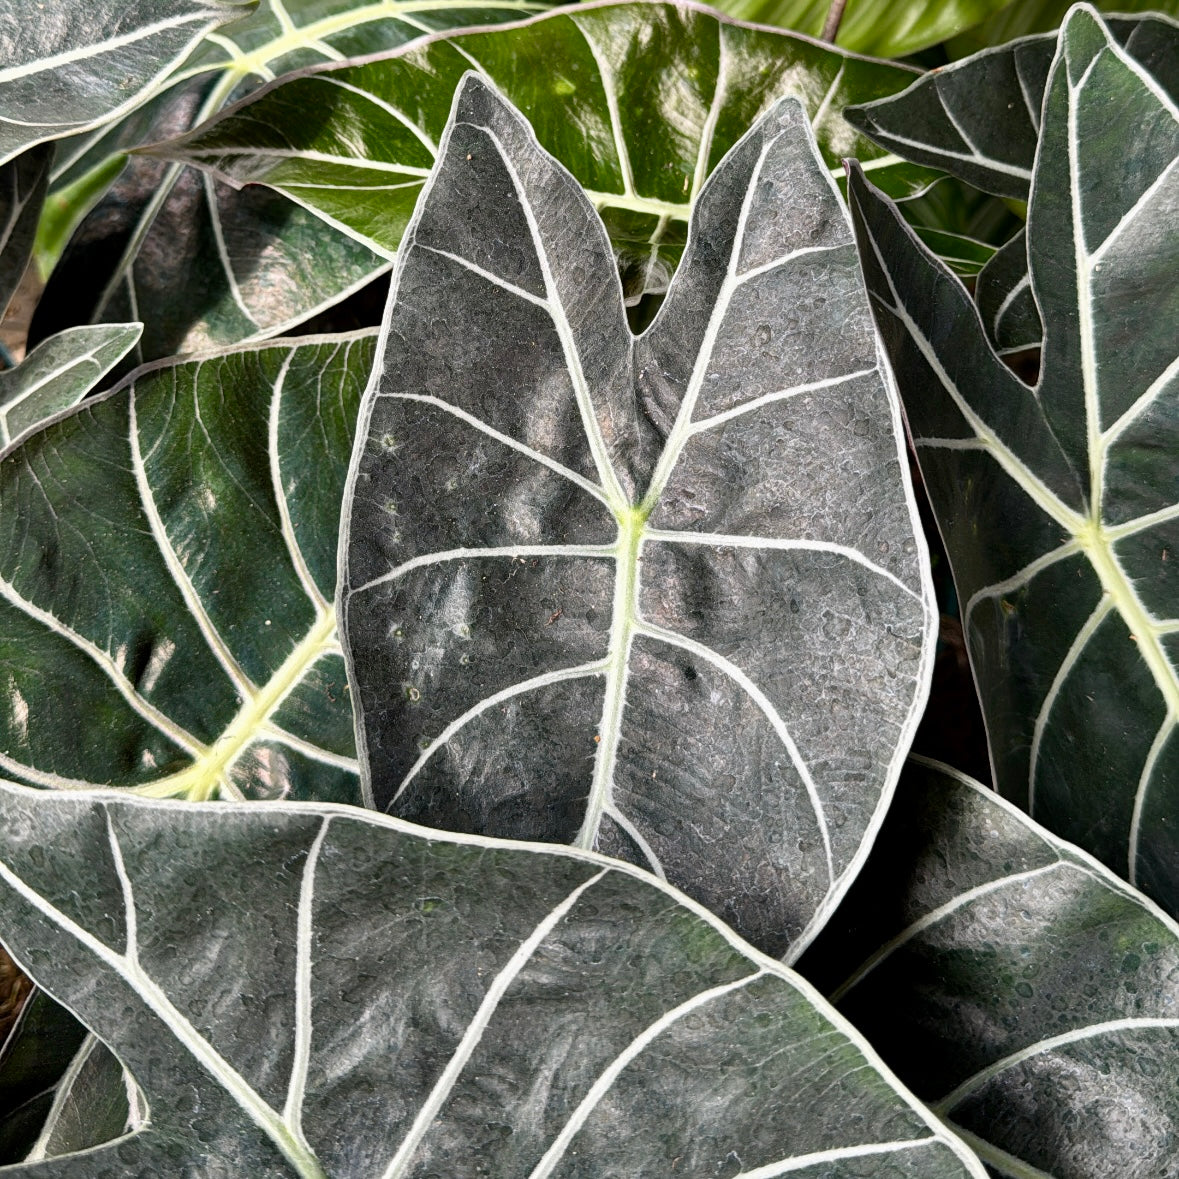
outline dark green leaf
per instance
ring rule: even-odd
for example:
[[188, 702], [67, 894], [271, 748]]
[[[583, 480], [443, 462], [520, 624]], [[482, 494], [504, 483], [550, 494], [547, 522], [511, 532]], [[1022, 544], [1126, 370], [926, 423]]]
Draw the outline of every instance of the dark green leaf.
[[1041, 346], [1043, 331], [1029, 276], [1025, 232], [1021, 230], [997, 252], [978, 274], [975, 297], [984, 329], [993, 348], [1000, 356]]
[[664, 289], [683, 248], [690, 204], [713, 168], [757, 115], [786, 93], [797, 96], [809, 112], [827, 166], [837, 170], [842, 156], [855, 154], [889, 192], [904, 196], [927, 185], [933, 174], [897, 160], [852, 131], [839, 114], [847, 103], [901, 90], [915, 77], [909, 69], [858, 58], [792, 36], [726, 22], [709, 9], [683, 4], [608, 3], [577, 6], [515, 27], [433, 40], [394, 57], [308, 73], [278, 82], [185, 137], [152, 150], [206, 168], [218, 183], [264, 183], [281, 191], [385, 258], [392, 258], [433, 160], [459, 77], [473, 66], [496, 84], [531, 119], [541, 143], [579, 179], [606, 221], [632, 296]]
[[[908, 159], [947, 171], [986, 191], [1023, 200], [1027, 200], [1039, 132], [1045, 84], [1057, 45], [1057, 36], [1047, 34], [979, 53], [954, 65], [929, 73], [902, 94], [847, 109], [846, 119], [881, 144]], [[1153, 77], [1155, 84], [1175, 100], [1179, 93], [1179, 24], [1161, 16], [1109, 21], [1112, 38]]]
[[345, 507], [342, 619], [363, 738], [362, 762], [376, 805], [434, 827], [575, 843], [650, 867], [705, 904], [770, 953], [798, 952], [851, 881], [883, 812], [927, 692], [935, 617], [894, 402], [890, 398], [844, 207], [796, 100], [781, 99], [735, 147], [701, 192], [685, 257], [655, 323], [637, 340], [629, 331], [606, 231], [576, 181], [542, 149], [521, 116], [478, 75], [468, 75], [399, 263], [386, 324], [383, 372], [366, 397]]
[[1179, 532], [1175, 457], [1179, 450], [1179, 109], [1105, 31], [1092, 11], [1080, 7], [1066, 26], [1049, 87], [1028, 223], [1031, 287], [1046, 327], [1041, 372], [1035, 391], [1015, 378], [991, 349], [966, 292], [910, 235], [891, 206], [857, 176], [851, 188], [871, 292], [902, 392], [926, 485], [953, 565], [972, 662], [982, 697], [997, 784], [1053, 831], [1083, 846], [1171, 910], [1179, 909], [1179, 841], [1174, 822], [1179, 784], [1179, 620], [1176, 615]]
[[42, 205], [46, 194], [54, 151], [52, 144], [33, 148], [0, 167], [0, 318], [2, 318], [26, 270], [32, 249]]
[[358, 799], [350, 706], [333, 612], [339, 508], [359, 397], [372, 365], [374, 338], [366, 334], [255, 347], [157, 368], [38, 432], [0, 462], [0, 765], [8, 775], [54, 789], [90, 784], [125, 786], [153, 795]]
[[976, 276], [994, 256], [996, 252], [995, 248], [987, 243], [964, 235], [919, 225], [914, 227], [917, 235], [929, 249], [938, 255], [954, 273], [964, 277]]
[[17, 0], [2, 0], [0, 10], [0, 163], [8, 161], [33, 144], [66, 136], [115, 119], [148, 98], [206, 34], [252, 5], [254, 0], [53, 0], [52, 11]]
[[799, 965], [866, 1035], [898, 1073], [1000, 1175], [1020, 1179], [1158, 1179], [1173, 1174], [1179, 1154], [1179, 926], [1089, 856], [1053, 836], [980, 784], [936, 763], [914, 761], [908, 766], [871, 857], [843, 904]]
[[[286, 804], [205, 806], [120, 799], [109, 793], [43, 794], [0, 783], [0, 936], [26, 968], [116, 1051], [143, 1089], [151, 1117], [140, 1131], [106, 1147], [5, 1172], [18, 1179], [110, 1179], [198, 1175], [203, 1179], [400, 1179], [405, 1176], [631, 1179], [676, 1174], [761, 1179], [790, 1174], [891, 1179], [985, 1179], [979, 1162], [882, 1071], [867, 1044], [794, 974], [740, 941], [718, 921], [645, 873], [582, 852], [436, 835], [356, 808]], [[250, 903], [227, 903], [228, 889]]]

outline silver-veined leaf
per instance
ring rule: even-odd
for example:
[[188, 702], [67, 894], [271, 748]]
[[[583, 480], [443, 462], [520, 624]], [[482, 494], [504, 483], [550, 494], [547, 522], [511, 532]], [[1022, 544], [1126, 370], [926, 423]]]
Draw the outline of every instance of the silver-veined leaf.
[[1174, 1174], [1179, 1152], [1179, 927], [1158, 908], [1083, 852], [1051, 835], [993, 792], [943, 765], [915, 760], [907, 767], [872, 855], [842, 905], [799, 966], [867, 1036], [899, 1074], [1001, 1176], [1017, 1179], [1157, 1179]]
[[[877, 142], [905, 158], [947, 171], [982, 189], [1003, 196], [1026, 200], [1031, 182], [1046, 81], [1057, 47], [1056, 34], [1030, 37], [980, 53], [926, 75], [901, 94], [847, 109], [846, 119]], [[1112, 37], [1174, 101], [1179, 94], [1179, 23], [1158, 14], [1135, 18], [1110, 19], [1107, 26]]]
[[131, 349], [141, 334], [142, 324], [103, 324], [69, 329], [42, 342], [15, 369], [0, 371], [0, 451], [16, 442], [47, 419], [79, 402]]
[[840, 114], [844, 106], [869, 94], [892, 94], [914, 80], [910, 68], [864, 59], [780, 31], [739, 24], [691, 3], [597, 3], [546, 14], [519, 26], [437, 38], [393, 56], [307, 72], [277, 81], [218, 118], [152, 151], [203, 167], [217, 183], [270, 185], [384, 258], [392, 258], [436, 153], [458, 79], [474, 67], [502, 90], [532, 122], [542, 143], [590, 192], [617, 249], [630, 298], [664, 290], [682, 251], [691, 204], [711, 170], [758, 114], [783, 95], [793, 94], [806, 106], [826, 162], [835, 169], [843, 155], [856, 154], [888, 191], [901, 196], [924, 188], [935, 174], [890, 155], [850, 129]]
[[885, 376], [844, 207], [796, 99], [781, 99], [730, 152], [698, 197], [684, 261], [651, 328], [632, 336], [606, 231], [576, 180], [541, 148], [524, 119], [481, 77], [470, 73], [460, 88], [434, 173], [401, 251], [383, 337], [383, 362], [365, 398], [343, 515], [341, 611], [367, 785], [377, 806], [435, 827], [572, 843], [630, 860], [673, 881], [771, 953], [797, 952], [851, 881], [884, 810], [927, 691], [934, 623], [927, 560], [901, 450], [898, 412]]
[[1179, 848], [1173, 819], [1179, 794], [1179, 658], [1175, 555], [1179, 552], [1174, 456], [1179, 452], [1179, 365], [1175, 327], [1179, 313], [1179, 110], [1149, 75], [1110, 37], [1092, 10], [1080, 7], [1066, 24], [1049, 84], [1027, 228], [1032, 289], [1045, 331], [1039, 384], [1030, 390], [993, 354], [965, 290], [913, 240], [890, 205], [857, 176], [852, 183], [854, 212], [875, 308], [893, 359], [924, 477], [954, 571], [971, 658], [982, 698], [997, 785], [1051, 830], [1081, 845], [1173, 911], [1179, 908]]
[[[212, 1179], [399, 1179], [410, 1176], [630, 1179], [676, 1173], [764, 1179], [788, 1174], [916, 1179], [985, 1179], [980, 1163], [882, 1070], [868, 1045], [796, 975], [739, 940], [720, 922], [647, 874], [583, 852], [434, 834], [360, 809], [325, 805], [202, 805], [123, 799], [108, 793], [43, 794], [0, 783], [0, 936], [30, 973], [112, 1047], [138, 1082], [149, 1110], [144, 1128], [105, 1147], [4, 1171], [18, 1179], [98, 1179], [195, 1174]], [[229, 885], [250, 901], [226, 904]]]
[[111, 121], [145, 100], [181, 64], [201, 38], [252, 5], [253, 0], [53, 0], [52, 11], [17, 0], [5, 0], [0, 9], [0, 162], [6, 162], [36, 143], [61, 138]]
[[113, 185], [82, 225], [52, 275], [33, 327], [36, 338], [78, 323], [138, 319], [146, 324], [136, 360], [149, 360], [277, 334], [345, 297], [387, 269], [388, 260], [352, 238], [325, 228], [321, 220], [289, 200], [259, 187], [240, 193], [190, 169], [138, 158], [115, 176], [110, 162], [135, 146], [186, 131], [259, 84], [300, 67], [393, 49], [444, 29], [513, 21], [548, 6], [526, 0], [264, 0], [253, 13], [212, 33], [172, 75], [168, 91], [120, 125], [74, 140], [62, 151], [54, 183], [78, 185], [78, 199], [96, 199], [86, 178]]
[[6, 774], [43, 787], [120, 786], [155, 795], [358, 799], [351, 712], [333, 609], [339, 508], [359, 398], [373, 362], [374, 336], [310, 338], [229, 352], [155, 368], [44, 428], [0, 459], [0, 766]]

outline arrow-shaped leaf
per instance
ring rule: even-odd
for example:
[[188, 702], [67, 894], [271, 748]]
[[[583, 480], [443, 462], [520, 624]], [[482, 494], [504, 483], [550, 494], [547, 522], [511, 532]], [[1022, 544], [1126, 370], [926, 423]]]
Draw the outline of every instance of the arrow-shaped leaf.
[[1172, 910], [1179, 908], [1179, 851], [1173, 825], [1179, 781], [1179, 657], [1174, 558], [1179, 551], [1175, 475], [1179, 373], [1174, 326], [1179, 319], [1179, 111], [1155, 81], [1109, 37], [1092, 10], [1081, 7], [1069, 18], [1050, 80], [1027, 231], [1032, 289], [1046, 325], [1042, 369], [1035, 391], [1020, 383], [991, 351], [965, 291], [909, 234], [891, 207], [857, 176], [852, 181], [854, 211], [874, 304], [893, 358], [927, 487], [953, 564], [968, 642], [983, 702], [997, 784], [1050, 828], [1090, 850]]
[[70, 135], [105, 123], [132, 109], [161, 85], [206, 34], [242, 13], [254, 0], [61, 0], [54, 0], [51, 14], [16, 0], [4, 0], [0, 13], [0, 163], [8, 161], [33, 144]]
[[351, 712], [333, 610], [339, 508], [357, 404], [373, 360], [374, 338], [368, 334], [254, 347], [157, 368], [40, 431], [0, 462], [0, 767], [31, 784], [64, 789], [90, 784], [125, 786], [155, 795], [357, 798]]
[[[763, 1179], [794, 1173], [984, 1179], [981, 1165], [880, 1068], [867, 1044], [797, 977], [645, 873], [583, 853], [434, 835], [356, 808], [286, 804], [201, 806], [119, 799], [110, 794], [48, 795], [0, 784], [0, 935], [31, 973], [109, 1043], [139, 1082], [151, 1112], [144, 1129], [105, 1147], [4, 1172], [23, 1179], [119, 1179], [141, 1174], [362, 1179], [591, 1176], [602, 1179], [677, 1173]], [[251, 899], [248, 906], [226, 903], [226, 882]]]
[[[1028, 197], [1040, 127], [1045, 86], [1057, 46], [1056, 33], [1029, 37], [982, 52], [927, 74], [902, 93], [848, 108], [844, 115], [851, 124], [902, 157], [951, 173], [986, 191], [1023, 200]], [[1153, 13], [1144, 17], [1110, 19], [1106, 25], [1112, 38], [1175, 100], [1179, 95], [1179, 22]]]
[[482, 79], [467, 76], [431, 182], [401, 253], [385, 329], [383, 371], [365, 399], [344, 514], [342, 604], [368, 782], [376, 805], [436, 827], [571, 842], [630, 860], [669, 878], [775, 955], [807, 938], [851, 880], [882, 813], [924, 698], [931, 652], [927, 563], [900, 449], [897, 411], [883, 374], [844, 208], [796, 100], [782, 100], [731, 152], [700, 195], [684, 260], [655, 324], [637, 340], [629, 330], [606, 231], [575, 180], [540, 148], [525, 121]]
[[1173, 1170], [1179, 1141], [1179, 926], [1089, 856], [1051, 835], [992, 792], [947, 767], [914, 762], [907, 768], [872, 855], [838, 911], [800, 964], [906, 1080], [1003, 1177], [1158, 1179]]

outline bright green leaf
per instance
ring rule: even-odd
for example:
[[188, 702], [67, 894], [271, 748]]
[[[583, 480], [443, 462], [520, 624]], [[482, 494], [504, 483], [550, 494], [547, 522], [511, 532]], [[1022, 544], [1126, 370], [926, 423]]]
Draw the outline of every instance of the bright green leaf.
[[[1071, 0], [1018, 0], [952, 40], [947, 48], [952, 58], [961, 58], [989, 47], [998, 46], [1021, 37], [1055, 30], [1062, 24], [1071, 4]], [[1111, 13], [1161, 13], [1174, 18], [1179, 17], [1179, 0], [1098, 0], [1095, 6], [1100, 11]], [[1106, 22], [1111, 26], [1118, 24], [1115, 17]]]
[[[848, 50], [883, 57], [902, 57], [937, 43], [968, 29], [1010, 5], [1013, 0], [847, 0], [835, 43]], [[823, 35], [832, 0], [720, 0], [718, 7], [727, 14], [741, 19], [766, 23], [818, 37]]]
[[590, 4], [536, 19], [514, 29], [460, 35], [362, 65], [316, 71], [280, 82], [189, 135], [153, 150], [206, 168], [219, 182], [269, 184], [379, 253], [392, 258], [433, 160], [458, 78], [473, 66], [493, 81], [532, 121], [542, 144], [585, 185], [606, 221], [632, 296], [663, 290], [683, 248], [690, 203], [709, 173], [754, 118], [785, 93], [805, 103], [828, 166], [837, 170], [843, 156], [856, 154], [890, 192], [905, 196], [929, 183], [932, 173], [900, 162], [850, 131], [839, 111], [868, 92], [893, 93], [915, 76], [899, 67], [859, 59], [783, 34], [731, 24], [705, 9], [665, 4]]

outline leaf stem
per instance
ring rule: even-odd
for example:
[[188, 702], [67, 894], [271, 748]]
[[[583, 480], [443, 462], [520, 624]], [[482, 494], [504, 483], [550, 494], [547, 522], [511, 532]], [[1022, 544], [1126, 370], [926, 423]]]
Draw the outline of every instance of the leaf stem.
[[822, 40], [834, 44], [844, 13], [847, 0], [831, 0], [821, 36]]

